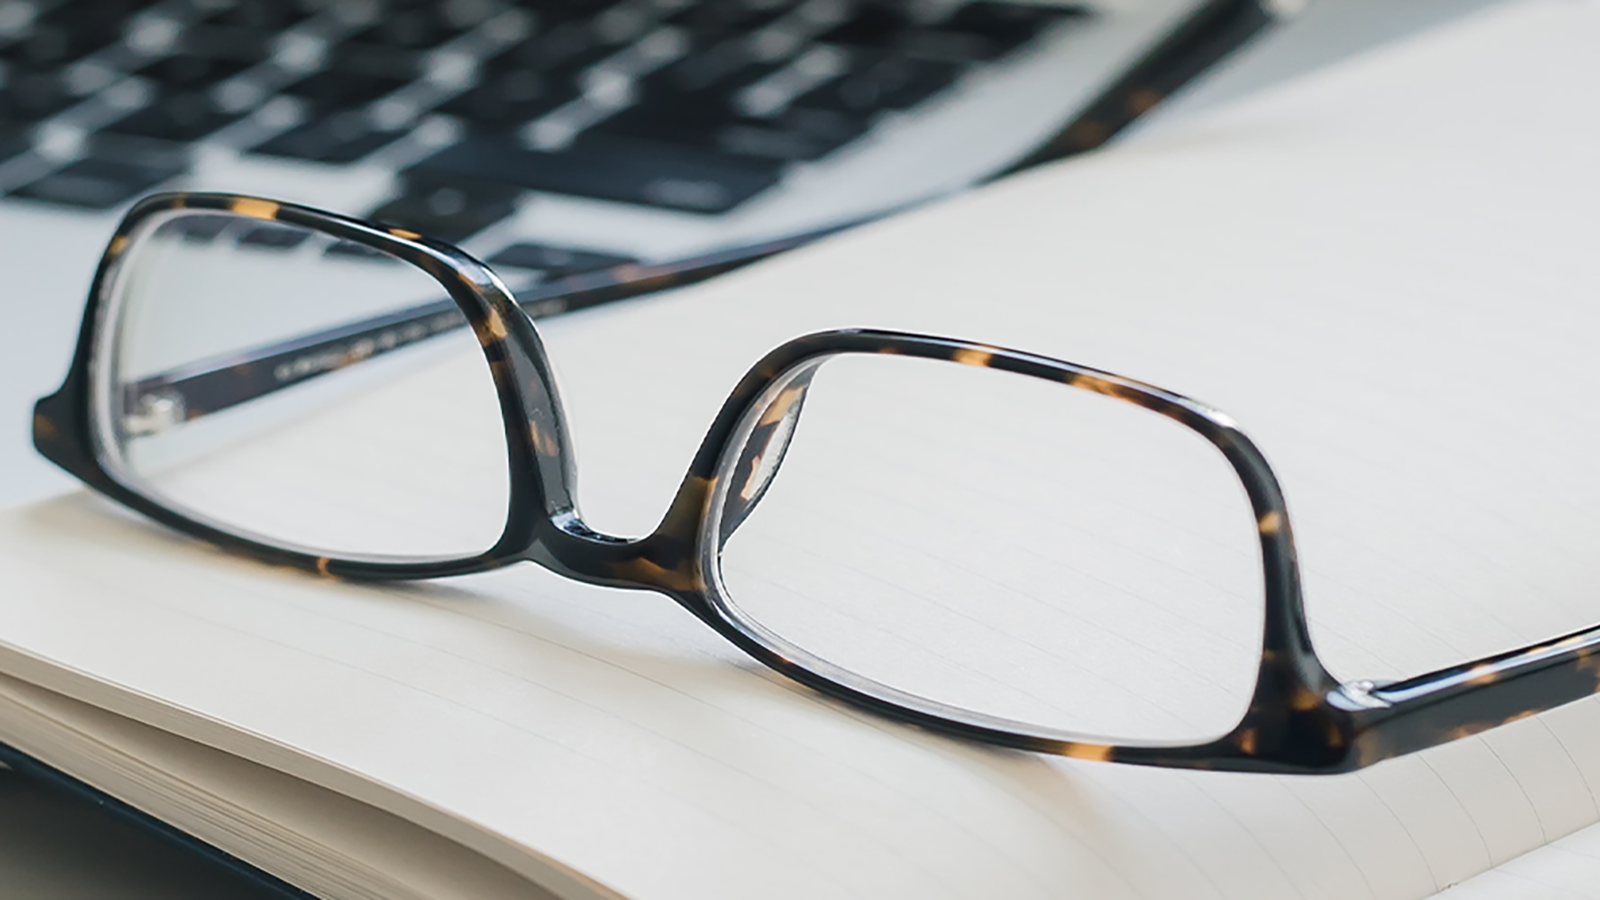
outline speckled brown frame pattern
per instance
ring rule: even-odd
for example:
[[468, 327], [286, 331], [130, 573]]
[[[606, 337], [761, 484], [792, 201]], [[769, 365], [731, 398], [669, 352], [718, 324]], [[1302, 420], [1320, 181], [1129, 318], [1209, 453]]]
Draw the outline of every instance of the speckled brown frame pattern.
[[[37, 403], [33, 426], [39, 452], [91, 487], [164, 525], [234, 552], [326, 577], [355, 580], [425, 579], [488, 570], [525, 560], [592, 584], [656, 591], [670, 597], [753, 658], [811, 688], [889, 717], [947, 734], [1014, 748], [1079, 758], [1185, 768], [1314, 774], [1346, 771], [1469, 735], [1591, 695], [1600, 689], [1600, 626], [1392, 684], [1339, 683], [1318, 660], [1307, 629], [1290, 520], [1278, 482], [1262, 454], [1229, 417], [1180, 395], [1114, 374], [1037, 355], [960, 340], [881, 331], [839, 330], [799, 337], [770, 352], [739, 382], [715, 418], [665, 515], [651, 535], [631, 540], [600, 534], [586, 527], [573, 504], [575, 465], [551, 370], [532, 320], [487, 267], [452, 246], [401, 230], [276, 201], [224, 194], [165, 194], [138, 203], [118, 227], [96, 272], [72, 365], [61, 389]], [[1223, 737], [1197, 744], [1107, 743], [990, 718], [915, 698], [793, 653], [732, 615], [717, 593], [715, 534], [750, 511], [726, 506], [733, 493], [718, 493], [718, 477], [737, 483], [752, 462], [748, 437], [803, 400], [810, 372], [840, 354], [893, 354], [997, 369], [1085, 390], [1146, 408], [1202, 435], [1224, 456], [1243, 485], [1257, 522], [1265, 577], [1262, 651], [1253, 696], [1241, 721]], [[502, 535], [492, 548], [472, 557], [411, 562], [317, 556], [219, 529], [151, 499], [108, 467], [97, 436], [94, 379], [110, 284], [134, 233], [152, 217], [181, 209], [207, 210], [296, 225], [392, 254], [430, 273], [465, 316], [482, 345], [499, 397], [507, 444], [512, 497]]]

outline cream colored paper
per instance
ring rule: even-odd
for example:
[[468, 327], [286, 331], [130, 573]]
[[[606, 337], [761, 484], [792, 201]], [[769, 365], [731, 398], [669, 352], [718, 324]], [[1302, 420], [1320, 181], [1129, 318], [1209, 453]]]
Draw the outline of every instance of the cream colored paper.
[[190, 834], [203, 834], [216, 848], [239, 858], [273, 861], [274, 868], [318, 897], [411, 900], [547, 900], [550, 896], [508, 870], [410, 823], [325, 789], [11, 678], [0, 676], [0, 714], [12, 732], [25, 734], [24, 747], [28, 753], [77, 778], [115, 785], [118, 797], [137, 808], [160, 812], [162, 820]]

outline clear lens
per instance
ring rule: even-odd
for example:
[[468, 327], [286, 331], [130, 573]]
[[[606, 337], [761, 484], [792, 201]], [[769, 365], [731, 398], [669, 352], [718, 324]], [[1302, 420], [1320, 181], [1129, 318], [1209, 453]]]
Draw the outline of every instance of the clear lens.
[[1024, 731], [1124, 741], [1199, 741], [1221, 735], [1238, 723], [1249, 701], [1259, 660], [1264, 602], [1258, 536], [1244, 490], [1222, 455], [1191, 430], [1132, 404], [1057, 383], [988, 369], [894, 356], [844, 355], [770, 393], [741, 427], [742, 445], [724, 456], [706, 546], [721, 556], [717, 590], [726, 612], [778, 653], [867, 692], [947, 714], [999, 718]]
[[[109, 366], [98, 375], [101, 447], [120, 478], [167, 505], [236, 533], [325, 555], [430, 558], [470, 556], [491, 548], [505, 526], [509, 492], [504, 430], [488, 365], [464, 317], [432, 276], [399, 259], [298, 227], [221, 213], [185, 211], [150, 223], [132, 239], [112, 288]], [[336, 337], [331, 331], [389, 315], [390, 325], [374, 332]], [[423, 317], [394, 315], [431, 304]]]

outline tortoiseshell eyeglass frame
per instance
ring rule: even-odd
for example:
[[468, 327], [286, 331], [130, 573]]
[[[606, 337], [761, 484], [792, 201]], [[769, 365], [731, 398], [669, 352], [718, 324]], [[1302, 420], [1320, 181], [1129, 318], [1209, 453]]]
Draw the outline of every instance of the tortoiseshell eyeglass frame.
[[[759, 662], [816, 690], [884, 715], [951, 735], [1003, 746], [1070, 757], [1182, 768], [1315, 774], [1347, 771], [1472, 734], [1591, 695], [1600, 689], [1600, 627], [1394, 683], [1338, 682], [1319, 661], [1309, 638], [1289, 517], [1276, 477], [1258, 449], [1226, 415], [1170, 391], [1074, 363], [961, 340], [882, 331], [840, 330], [801, 336], [771, 351], [742, 378], [719, 411], [658, 527], [647, 537], [623, 540], [587, 528], [574, 505], [574, 461], [558, 396], [539, 336], [527, 311], [485, 265], [452, 246], [403, 230], [261, 198], [219, 194], [164, 194], [137, 203], [118, 227], [96, 271], [71, 369], [61, 389], [36, 404], [34, 442], [43, 455], [100, 492], [164, 525], [235, 552], [328, 577], [356, 580], [424, 579], [489, 570], [526, 560], [581, 582], [664, 593]], [[1202, 435], [1224, 455], [1244, 487], [1257, 522], [1264, 570], [1265, 612], [1257, 680], [1247, 712], [1228, 734], [1199, 744], [1109, 743], [1038, 729], [925, 701], [811, 661], [788, 658], [782, 647], [728, 613], [717, 594], [715, 534], [732, 529], [759, 499], [718, 491], [718, 479], [743, 484], [760, 428], [771, 426], [773, 403], [799, 404], [814, 368], [839, 354], [894, 354], [992, 368], [1090, 391], [1146, 408]], [[499, 395], [508, 451], [511, 500], [503, 533], [495, 545], [477, 556], [420, 562], [392, 562], [313, 555], [222, 530], [165, 505], [119, 477], [98, 445], [94, 378], [112, 279], [136, 233], [154, 217], [185, 208], [287, 223], [384, 252], [423, 269], [438, 282], [478, 337]], [[565, 284], [572, 298], [631, 296], [697, 280], [783, 248], [776, 244], [667, 267], [625, 267]], [[304, 344], [317, 347], [371, 329], [371, 322]], [[531, 302], [535, 306], [564, 298], [546, 287]], [[233, 364], [232, 375], [248, 375], [257, 361]], [[221, 406], [247, 401], [253, 394], [222, 397]], [[189, 419], [207, 413], [202, 404], [186, 411]]]

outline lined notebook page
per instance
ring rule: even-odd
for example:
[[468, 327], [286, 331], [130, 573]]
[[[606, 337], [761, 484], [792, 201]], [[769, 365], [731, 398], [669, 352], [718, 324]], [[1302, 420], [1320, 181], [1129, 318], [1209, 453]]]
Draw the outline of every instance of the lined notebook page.
[[118, 798], [138, 808], [159, 812], [162, 820], [240, 859], [273, 859], [288, 880], [324, 900], [347, 897], [369, 900], [547, 900], [552, 896], [531, 886], [528, 881], [413, 824], [304, 781], [5, 676], [0, 676], [0, 716], [11, 729], [26, 729], [29, 754], [64, 772], [96, 767], [119, 773]]
[[[1599, 369], [1587, 346], [1599, 319], [1590, 215], [1600, 184], [1591, 155], [1600, 131], [1590, 93], [1600, 82], [1596, 4], [1548, 1], [1508, 7], [1166, 134], [1011, 182], [667, 298], [557, 320], [544, 329], [576, 433], [585, 514], [602, 531], [641, 532], [652, 526], [724, 392], [759, 353], [802, 330], [862, 325], [953, 334], [1055, 355], [1168, 386], [1227, 410], [1255, 437], [1280, 474], [1296, 524], [1315, 641], [1338, 676], [1384, 678], [1423, 671], [1600, 621], [1600, 479], [1589, 448], [1600, 446]], [[2, 670], [358, 798], [432, 829], [535, 878], [571, 869], [638, 899], [768, 896], [1419, 898], [1596, 821], [1600, 770], [1600, 704], [1589, 701], [1347, 777], [1289, 778], [1144, 770], [997, 751], [927, 735], [829, 703], [755, 668], [662, 598], [569, 585], [531, 567], [431, 585], [381, 588], [331, 584], [227, 557], [124, 517], [92, 498], [70, 497], [7, 517], [0, 535]]]
[[1594, 895], [1594, 885], [1600, 881], [1600, 826], [1590, 826], [1456, 885], [1443, 894], [1441, 900], [1500, 900], [1507, 897], [1532, 898], [1539, 900], [1586, 900]]

